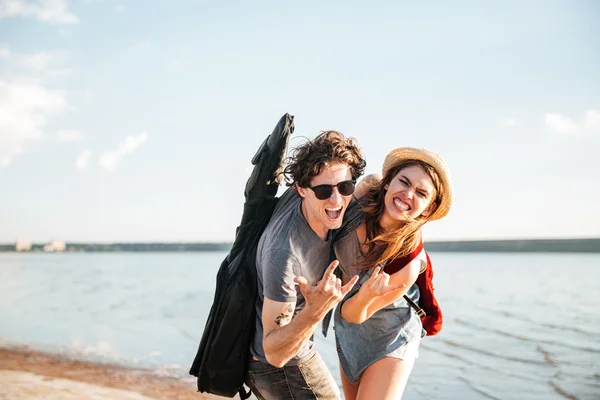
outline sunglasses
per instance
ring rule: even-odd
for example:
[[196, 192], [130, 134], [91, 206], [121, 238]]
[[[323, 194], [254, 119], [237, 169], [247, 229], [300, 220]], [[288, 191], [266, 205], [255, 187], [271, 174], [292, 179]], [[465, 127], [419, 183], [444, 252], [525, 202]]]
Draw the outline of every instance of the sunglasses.
[[330, 198], [333, 192], [333, 188], [337, 186], [340, 195], [344, 196], [348, 196], [354, 193], [356, 181], [352, 180], [348, 180], [339, 182], [335, 185], [326, 184], [309, 187], [314, 193], [316, 198], [320, 200], [325, 200]]

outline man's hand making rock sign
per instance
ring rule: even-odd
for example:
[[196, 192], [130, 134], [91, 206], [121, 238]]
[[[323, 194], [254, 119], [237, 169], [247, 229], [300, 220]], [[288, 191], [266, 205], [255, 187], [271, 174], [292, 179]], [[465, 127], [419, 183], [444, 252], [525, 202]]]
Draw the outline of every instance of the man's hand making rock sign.
[[305, 309], [319, 321], [323, 319], [329, 310], [341, 301], [357, 282], [359, 276], [354, 276], [347, 284], [342, 286], [342, 280], [337, 278], [334, 272], [339, 263], [337, 260], [331, 263], [325, 272], [322, 279], [316, 286], [309, 285], [304, 277], [298, 276], [294, 279], [306, 301]]
[[305, 306], [295, 315], [295, 302], [276, 302], [266, 298], [263, 307], [262, 319], [263, 323], [263, 344], [267, 361], [272, 365], [280, 368], [296, 355], [306, 340], [311, 337], [318, 324], [332, 308], [342, 300], [358, 280], [358, 275], [343, 286], [341, 280], [334, 275], [334, 270], [338, 265], [338, 261], [333, 261], [325, 272], [321, 281], [315, 286], [310, 285], [304, 277], [298, 276], [294, 279], [305, 299]]

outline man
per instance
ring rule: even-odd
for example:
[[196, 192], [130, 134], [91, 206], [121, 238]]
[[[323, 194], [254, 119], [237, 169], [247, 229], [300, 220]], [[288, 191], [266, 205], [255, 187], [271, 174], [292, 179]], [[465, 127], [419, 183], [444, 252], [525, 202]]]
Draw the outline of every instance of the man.
[[356, 282], [356, 277], [343, 287], [334, 274], [337, 260], [329, 265], [331, 246], [329, 231], [340, 227], [346, 209], [351, 200], [357, 178], [362, 175], [366, 164], [354, 141], [335, 131], [327, 131], [296, 149], [285, 171], [288, 186], [293, 186], [281, 198], [259, 242], [256, 259], [258, 283], [256, 334], [251, 347], [252, 359], [249, 365], [247, 384], [259, 399], [336, 399], [340, 397], [337, 385], [314, 347], [312, 335], [319, 322], [337, 304]]

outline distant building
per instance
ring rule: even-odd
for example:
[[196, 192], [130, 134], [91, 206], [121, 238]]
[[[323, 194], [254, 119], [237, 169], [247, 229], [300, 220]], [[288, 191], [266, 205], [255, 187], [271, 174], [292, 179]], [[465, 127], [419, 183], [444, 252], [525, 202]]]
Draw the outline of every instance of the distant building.
[[18, 252], [22, 252], [31, 251], [32, 247], [32, 243], [30, 241], [22, 240], [17, 240], [15, 246], [15, 250]]
[[57, 240], [53, 240], [48, 244], [44, 246], [44, 251], [47, 252], [62, 252], [66, 250], [66, 243], [65, 241]]

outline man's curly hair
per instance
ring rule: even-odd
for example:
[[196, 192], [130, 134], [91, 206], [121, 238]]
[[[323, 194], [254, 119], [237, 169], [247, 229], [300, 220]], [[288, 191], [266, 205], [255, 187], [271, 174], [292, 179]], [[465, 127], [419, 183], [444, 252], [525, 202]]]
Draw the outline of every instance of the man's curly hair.
[[331, 130], [321, 132], [314, 140], [310, 140], [304, 144], [294, 149], [286, 167], [284, 171], [287, 186], [291, 186], [297, 183], [299, 187], [309, 187], [312, 178], [320, 173], [323, 167], [329, 167], [338, 164], [345, 164], [349, 166], [351, 171], [352, 179], [357, 180], [364, 172], [366, 164], [358, 147], [354, 138], [346, 138], [339, 132]]

